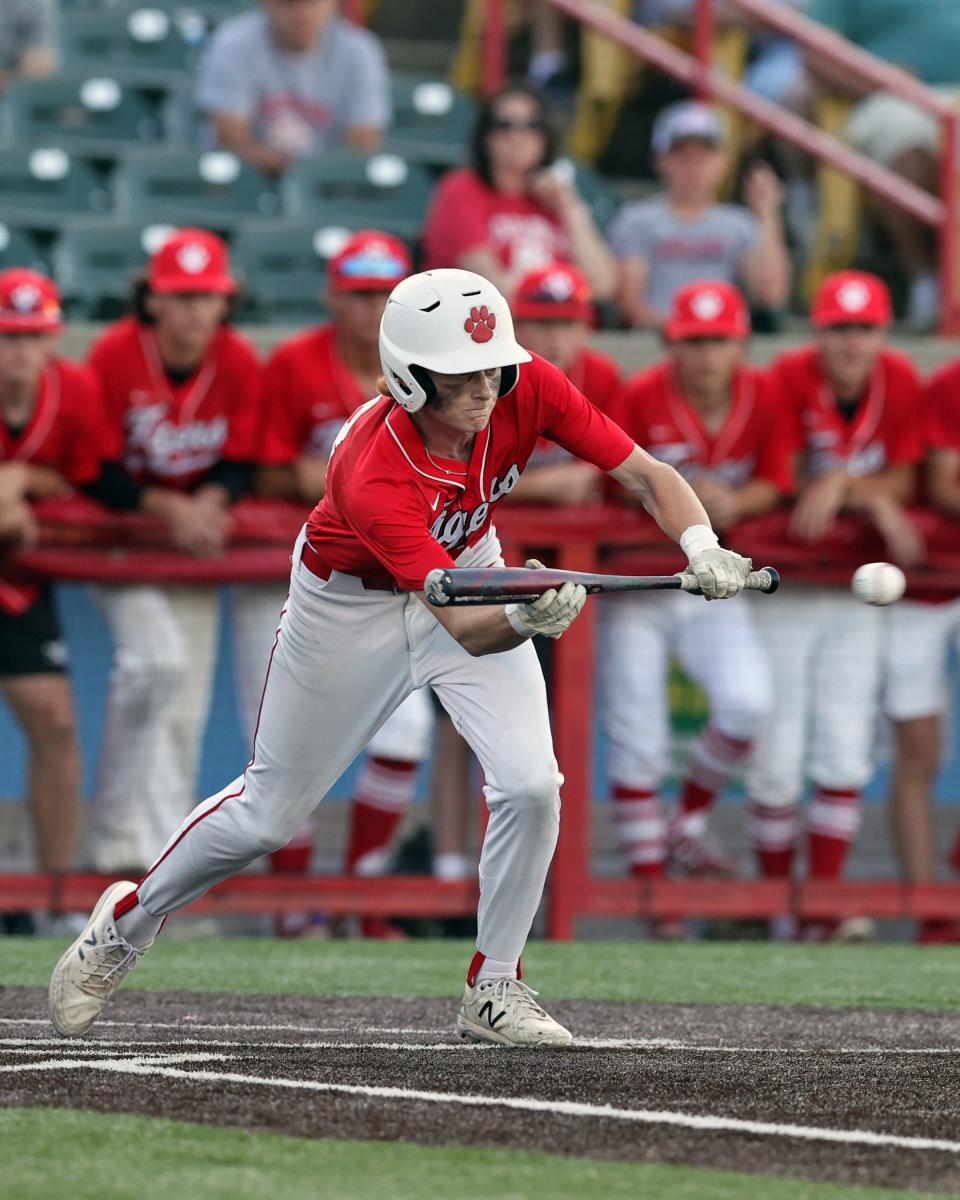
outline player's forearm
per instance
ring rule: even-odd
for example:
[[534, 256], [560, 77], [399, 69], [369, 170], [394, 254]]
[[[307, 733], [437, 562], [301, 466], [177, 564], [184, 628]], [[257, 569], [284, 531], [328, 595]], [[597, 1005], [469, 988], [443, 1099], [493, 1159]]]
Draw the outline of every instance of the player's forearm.
[[70, 485], [61, 473], [51, 468], [35, 466], [27, 464], [25, 470], [24, 497], [31, 500], [42, 500], [62, 495], [70, 489]]
[[563, 215], [563, 223], [570, 245], [571, 257], [583, 272], [591, 286], [594, 298], [599, 301], [609, 300], [614, 294], [617, 282], [617, 267], [611, 252], [597, 230], [588, 206], [580, 200], [570, 205]]
[[254, 489], [255, 495], [261, 498], [275, 500], [295, 500], [299, 498], [296, 474], [292, 465], [281, 466], [261, 466], [256, 472]]
[[775, 485], [766, 480], [756, 479], [735, 490], [734, 494], [735, 504], [734, 521], [762, 515], [774, 509], [781, 499], [781, 493]]
[[960, 482], [940, 480], [936, 482], [931, 481], [929, 488], [929, 497], [934, 509], [948, 516], [960, 516]]
[[757, 245], [750, 255], [746, 267], [746, 285], [751, 298], [755, 303], [775, 308], [781, 307], [786, 301], [789, 293], [791, 278], [791, 265], [779, 216], [769, 216], [760, 221], [760, 234]]
[[521, 645], [527, 638], [510, 624], [506, 615], [506, 607], [494, 606], [479, 608], [439, 608], [429, 605], [422, 593], [418, 593], [419, 597], [449, 634], [472, 656], [477, 657], [506, 651]]
[[908, 465], [901, 465], [863, 477], [850, 476], [845, 495], [844, 507], [854, 511], [872, 502], [877, 496], [886, 497], [904, 504], [908, 503], [914, 494], [915, 482], [915, 473], [913, 467]]
[[609, 473], [634, 497], [638, 500], [668, 536], [679, 544], [683, 532], [693, 526], [711, 526], [705, 508], [691, 487], [673, 467], [661, 462], [637, 447], [624, 464]]

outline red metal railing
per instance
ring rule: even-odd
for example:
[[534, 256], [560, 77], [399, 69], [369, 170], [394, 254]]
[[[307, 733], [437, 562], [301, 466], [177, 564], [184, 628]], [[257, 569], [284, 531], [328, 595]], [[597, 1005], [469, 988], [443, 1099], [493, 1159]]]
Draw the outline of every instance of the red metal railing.
[[[957, 155], [958, 113], [933, 91], [903, 70], [869, 54], [786, 6], [769, 4], [768, 0], [724, 0], [748, 15], [786, 35], [871, 86], [891, 92], [938, 118], [944, 130], [938, 197], [927, 192], [806, 121], [749, 91], [742, 84], [716, 71], [713, 67], [715, 0], [697, 0], [693, 55], [684, 52], [649, 30], [617, 14], [595, 0], [548, 0], [555, 8], [612, 39], [655, 68], [689, 86], [698, 95], [727, 105], [785, 140], [852, 177], [858, 183], [934, 228], [938, 235], [938, 259], [942, 298], [940, 331], [947, 335], [960, 332], [960, 305], [957, 294]], [[484, 82], [489, 92], [503, 80], [506, 58], [504, 46], [492, 47], [487, 39]], [[487, 27], [503, 31], [503, 0], [486, 0]]]

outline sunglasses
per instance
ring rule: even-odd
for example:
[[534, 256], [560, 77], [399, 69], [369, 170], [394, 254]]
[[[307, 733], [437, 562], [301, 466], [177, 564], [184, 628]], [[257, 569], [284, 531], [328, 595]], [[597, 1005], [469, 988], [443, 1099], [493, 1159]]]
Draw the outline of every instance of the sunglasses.
[[493, 117], [490, 122], [489, 129], [494, 132], [519, 131], [544, 132], [545, 126], [541, 119], [527, 120], [527, 121], [502, 117]]

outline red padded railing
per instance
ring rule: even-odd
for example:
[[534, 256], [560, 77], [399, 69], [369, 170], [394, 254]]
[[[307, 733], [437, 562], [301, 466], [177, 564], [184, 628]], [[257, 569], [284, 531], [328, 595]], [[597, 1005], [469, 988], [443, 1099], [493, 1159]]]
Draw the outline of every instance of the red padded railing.
[[[790, 911], [799, 916], [960, 917], [960, 885], [928, 884], [906, 887], [898, 882], [800, 883], [754, 881], [714, 883], [595, 878], [591, 866], [593, 680], [595, 604], [591, 603], [554, 649], [552, 712], [557, 756], [565, 778], [561, 827], [548, 890], [547, 931], [552, 938], [571, 939], [580, 916], [766, 917]], [[188, 560], [165, 546], [163, 528], [149, 517], [108, 515], [87, 500], [70, 500], [39, 505], [42, 536], [38, 549], [6, 556], [1, 568], [22, 578], [206, 584], [286, 578], [291, 543], [303, 520], [302, 508], [261, 501], [245, 501], [234, 507], [234, 543], [216, 559]], [[559, 568], [657, 574], [680, 569], [683, 557], [646, 516], [611, 504], [567, 509], [505, 506], [498, 515], [498, 529], [508, 561], [520, 562], [535, 547]], [[189, 911], [215, 913], [312, 912], [449, 916], [473, 912], [476, 902], [475, 884], [448, 884], [420, 877], [353, 878], [323, 877], [289, 880], [278, 877], [243, 876], [223, 883]], [[791, 538], [786, 511], [739, 525], [724, 540], [757, 561], [779, 567], [785, 589], [803, 583], [845, 586], [857, 564], [886, 556], [876, 531], [854, 518], [838, 521], [830, 538], [812, 548]], [[925, 509], [912, 514], [928, 548], [926, 566], [907, 574], [914, 593], [952, 595], [960, 594], [960, 531], [955, 524]], [[88, 908], [104, 885], [100, 876], [0, 875], [0, 906]]]

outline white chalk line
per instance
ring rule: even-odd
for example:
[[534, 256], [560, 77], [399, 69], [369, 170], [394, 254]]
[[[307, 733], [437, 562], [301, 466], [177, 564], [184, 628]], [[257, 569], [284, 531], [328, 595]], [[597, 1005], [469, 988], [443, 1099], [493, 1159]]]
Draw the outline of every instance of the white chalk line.
[[468, 1107], [496, 1108], [563, 1116], [610, 1119], [649, 1125], [663, 1125], [709, 1132], [722, 1132], [845, 1144], [960, 1154], [960, 1143], [944, 1139], [886, 1134], [865, 1130], [843, 1130], [660, 1110], [619, 1109], [611, 1105], [520, 1097], [496, 1097], [379, 1086], [338, 1084], [201, 1070], [190, 1070], [162, 1065], [150, 1059], [85, 1060], [80, 1058], [21, 1064], [0, 1070], [28, 1071], [51, 1070], [87, 1070], [139, 1076], [156, 1076], [194, 1082], [229, 1083], [251, 1086], [272, 1087], [319, 1093], [330, 1093]]
[[[421, 1027], [373, 1026], [348, 1027], [336, 1025], [326, 1026], [274, 1023], [269, 1024], [247, 1023], [206, 1023], [185, 1018], [175, 1022], [152, 1021], [148, 1020], [128, 1021], [106, 1019], [97, 1021], [97, 1028], [139, 1028], [185, 1030], [238, 1031], [263, 1032], [291, 1032], [307, 1034], [352, 1033], [357, 1034], [366, 1032], [398, 1035], [413, 1034], [425, 1035], [447, 1033], [448, 1031]], [[33, 1025], [49, 1027], [50, 1021], [46, 1018], [30, 1018], [0, 1017], [0, 1025]]]

